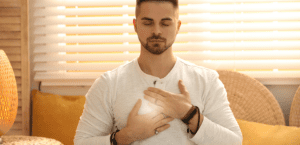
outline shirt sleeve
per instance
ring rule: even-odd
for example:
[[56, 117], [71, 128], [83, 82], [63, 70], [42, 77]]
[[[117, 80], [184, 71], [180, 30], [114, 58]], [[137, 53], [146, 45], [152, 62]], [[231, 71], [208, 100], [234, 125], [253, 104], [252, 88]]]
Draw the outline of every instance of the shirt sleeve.
[[74, 139], [74, 145], [110, 145], [110, 134], [112, 130], [113, 126], [113, 112], [111, 108], [111, 103], [109, 86], [106, 81], [104, 74], [99, 78], [97, 78], [85, 96], [86, 100], [83, 112], [77, 127], [76, 133]]
[[195, 143], [199, 145], [221, 145], [219, 144], [226, 145], [242, 145], [243, 136], [239, 126], [237, 122], [229, 105], [230, 104], [227, 97], [227, 93], [222, 82], [221, 82], [219, 78], [219, 74], [214, 70], [213, 73], [209, 80], [210, 80], [208, 91], [207, 95], [204, 98], [204, 109], [202, 113], [204, 117], [202, 124], [198, 130], [195, 135], [189, 134], [190, 139]]

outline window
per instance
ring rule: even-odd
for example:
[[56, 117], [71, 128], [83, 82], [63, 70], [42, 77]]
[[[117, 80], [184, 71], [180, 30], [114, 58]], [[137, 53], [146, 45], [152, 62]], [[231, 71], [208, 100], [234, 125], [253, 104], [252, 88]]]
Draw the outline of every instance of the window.
[[[300, 84], [300, 0], [289, 1], [284, 0], [189, 0], [179, 0], [180, 19], [182, 24], [173, 47], [173, 51], [176, 56], [201, 66], [217, 70], [229, 70], [238, 71], [254, 78], [265, 84]], [[135, 10], [136, 0], [51, 0], [40, 0], [35, 2], [34, 20], [34, 43], [36, 44], [34, 60], [35, 81], [41, 81], [43, 86], [91, 86], [94, 80], [105, 72], [113, 69], [139, 56], [140, 44], [132, 23], [135, 16]]]

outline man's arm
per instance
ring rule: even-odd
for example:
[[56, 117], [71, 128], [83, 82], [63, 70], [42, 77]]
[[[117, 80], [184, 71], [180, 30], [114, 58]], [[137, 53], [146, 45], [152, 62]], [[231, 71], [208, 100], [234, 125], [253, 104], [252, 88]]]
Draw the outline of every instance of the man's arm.
[[[202, 114], [197, 111], [193, 118], [188, 122], [190, 123], [189, 126], [190, 130], [194, 133], [196, 133], [199, 129], [200, 128], [203, 121], [203, 115]], [[197, 131], [198, 119], [199, 113], [200, 114], [200, 118], [199, 127]]]
[[131, 130], [127, 128], [124, 128], [122, 129], [118, 132], [117, 132], [115, 136], [116, 136], [115, 138], [117, 143], [121, 145], [126, 145], [131, 143], [135, 141], [135, 138], [134, 140], [132, 136], [132, 132]]
[[74, 139], [74, 145], [85, 145], [87, 144], [92, 145], [110, 145], [110, 135], [113, 125], [113, 115], [110, 105], [111, 104], [109, 90], [109, 85], [105, 82], [106, 78], [103, 74], [100, 78], [96, 79], [86, 95], [86, 99], [82, 116], [80, 118], [79, 124], [78, 124], [76, 132]]
[[[201, 144], [220, 145], [218, 144], [227, 145], [241, 145], [243, 137], [242, 138], [242, 133], [236, 120], [229, 106], [229, 102], [227, 98], [227, 93], [222, 82], [218, 79], [218, 73], [214, 71], [211, 78], [208, 80], [212, 80], [207, 91], [206, 89], [205, 97], [203, 101], [204, 109], [201, 115], [201, 125], [198, 130], [194, 136], [190, 136], [192, 141], [197, 144]], [[197, 125], [196, 125], [195, 119], [197, 121], [196, 114], [191, 122], [192, 124], [189, 126], [193, 132]]]

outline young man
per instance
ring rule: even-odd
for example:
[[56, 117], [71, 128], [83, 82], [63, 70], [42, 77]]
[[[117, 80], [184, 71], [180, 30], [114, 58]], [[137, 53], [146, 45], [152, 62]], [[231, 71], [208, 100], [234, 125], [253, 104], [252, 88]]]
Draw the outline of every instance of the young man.
[[242, 145], [242, 134], [238, 124], [230, 108], [227, 98], [227, 94], [223, 84], [218, 78], [218, 73], [213, 70], [192, 64], [173, 55], [172, 51], [172, 47], [181, 25], [179, 18], [178, 2], [175, 0], [138, 0], [136, 8], [136, 19], [133, 20], [135, 30], [141, 43], [141, 51], [139, 57], [111, 71], [106, 72], [96, 80], [86, 95], [86, 102], [84, 106], [84, 110], [79, 122], [74, 140], [75, 145], [88, 144], [88, 145], [99, 144], [103, 145], [118, 144], [149, 145], [187, 145], [191, 144], [206, 145]]

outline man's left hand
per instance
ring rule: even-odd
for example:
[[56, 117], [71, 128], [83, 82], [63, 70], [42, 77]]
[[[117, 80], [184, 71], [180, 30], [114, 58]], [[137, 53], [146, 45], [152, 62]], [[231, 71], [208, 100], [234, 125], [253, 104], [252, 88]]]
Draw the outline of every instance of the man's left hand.
[[[147, 100], [150, 101], [149, 106], [170, 117], [175, 118], [182, 119], [190, 109], [192, 106], [190, 98], [189, 93], [186, 88], [183, 84], [182, 80], [179, 80], [178, 84], [181, 94], [176, 94], [169, 92], [157, 88], [149, 87], [147, 91], [146, 89], [144, 92], [145, 96], [143, 97]], [[156, 100], [156, 105], [155, 103]]]

